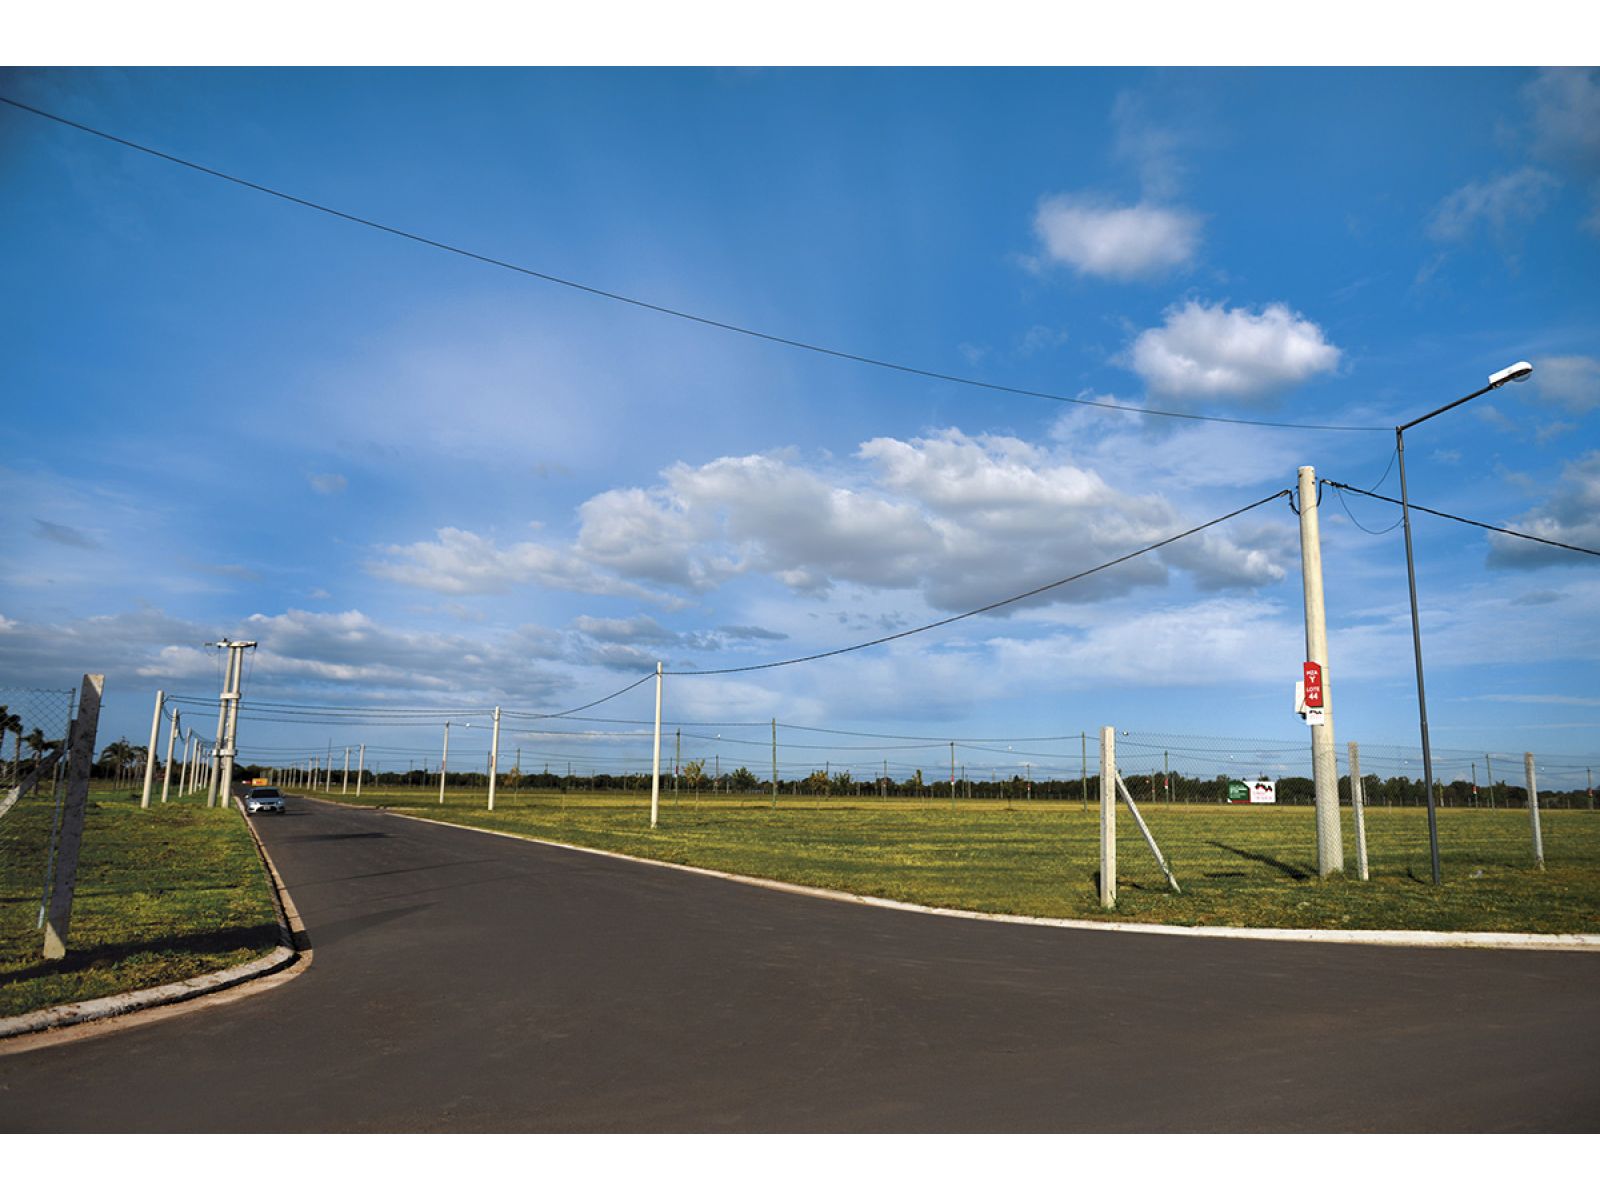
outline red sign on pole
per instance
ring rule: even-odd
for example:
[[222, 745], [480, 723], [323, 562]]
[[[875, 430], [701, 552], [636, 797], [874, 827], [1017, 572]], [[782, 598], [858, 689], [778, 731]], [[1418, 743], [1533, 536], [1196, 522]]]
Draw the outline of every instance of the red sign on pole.
[[1304, 702], [1307, 708], [1318, 709], [1323, 708], [1322, 666], [1315, 662], [1307, 661], [1303, 663], [1304, 683]]

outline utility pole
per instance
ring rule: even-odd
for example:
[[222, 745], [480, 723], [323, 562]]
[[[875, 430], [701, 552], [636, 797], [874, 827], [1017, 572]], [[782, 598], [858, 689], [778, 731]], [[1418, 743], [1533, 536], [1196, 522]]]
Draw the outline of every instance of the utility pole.
[[675, 808], [679, 801], [679, 774], [681, 762], [681, 728], [675, 732], [675, 746], [673, 772], [673, 801]]
[[191, 731], [185, 741], [185, 747], [182, 773], [180, 779], [180, 795], [187, 795], [191, 789], [191, 761], [193, 757], [195, 734]]
[[220, 640], [214, 645], [229, 652], [224, 689], [219, 698], [217, 739], [212, 749], [212, 769], [208, 789], [208, 808], [220, 802], [223, 807], [228, 807], [231, 795], [233, 763], [236, 750], [237, 704], [241, 694], [243, 650], [256, 647], [256, 642]]
[[358, 799], [361, 795], [364, 772], [364, 753], [365, 747], [362, 743], [359, 748], [358, 757], [358, 769], [356, 785], [356, 795]]
[[772, 720], [771, 732], [772, 746], [772, 806], [775, 810], [778, 804], [779, 788], [777, 749], [776, 721], [774, 716]]
[[443, 805], [445, 801], [445, 796], [447, 772], [448, 747], [450, 723], [448, 719], [444, 724], [444, 736], [441, 760], [441, 773], [439, 799], [439, 804]]
[[651, 805], [650, 828], [656, 829], [658, 822], [660, 782], [659, 777], [663, 672], [662, 663], [658, 661], [655, 670], [655, 694], [651, 788]]
[[168, 800], [176, 738], [180, 716], [179, 711], [175, 708], [170, 719], [161, 796], [161, 803], [165, 804]]
[[955, 808], [956, 798], [956, 778], [955, 755], [955, 745], [952, 739], [950, 745], [951, 765], [950, 781], [951, 789], [951, 806], [953, 812]]
[[1345, 870], [1337, 788], [1337, 771], [1329, 669], [1316, 479], [1314, 467], [1302, 466], [1298, 472], [1298, 497], [1305, 617], [1305, 659], [1320, 666], [1324, 722], [1310, 726], [1316, 814], [1318, 872], [1322, 878]]
[[341, 795], [348, 794], [349, 780], [349, 746], [344, 747], [344, 756]]
[[148, 809], [152, 791], [154, 770], [157, 757], [159, 727], [164, 699], [164, 691], [157, 689], [156, 694], [145, 766], [141, 804], [141, 809]]
[[493, 720], [492, 739], [489, 760], [488, 801], [488, 810], [493, 812], [496, 793], [498, 758], [498, 747], [501, 711], [499, 705], [493, 709]]
[[241, 641], [229, 643], [236, 657], [234, 669], [234, 684], [230, 701], [225, 758], [225, 775], [221, 782], [221, 803], [226, 808], [231, 801], [231, 793], [234, 766], [237, 753], [237, 725], [242, 689], [243, 665], [245, 651], [256, 647], [257, 643], [253, 641], [245, 642]]

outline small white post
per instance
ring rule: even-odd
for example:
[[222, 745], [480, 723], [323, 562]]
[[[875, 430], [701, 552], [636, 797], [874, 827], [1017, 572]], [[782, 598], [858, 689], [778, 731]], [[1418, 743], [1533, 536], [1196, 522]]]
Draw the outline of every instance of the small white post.
[[663, 671], [662, 663], [658, 661], [656, 668], [652, 779], [651, 784], [651, 811], [650, 828], [655, 829], [658, 823], [661, 734], [662, 694]]
[[364, 755], [365, 747], [362, 743], [359, 748], [358, 759], [358, 770], [356, 784], [356, 796], [358, 799], [361, 795], [364, 772]]
[[344, 756], [341, 795], [348, 794], [349, 782], [349, 746], [344, 747]]
[[493, 722], [492, 741], [489, 762], [489, 773], [488, 810], [493, 811], [495, 802], [500, 720], [500, 709], [497, 705], [493, 711]]
[[1525, 753], [1525, 764], [1526, 780], [1535, 865], [1540, 871], [1545, 870], [1545, 866], [1534, 757], [1532, 753]]
[[450, 724], [447, 720], [444, 724], [443, 745], [441, 760], [441, 773], [439, 799], [439, 804], [443, 805], [445, 801], [448, 755], [448, 748]]
[[1351, 796], [1357, 845], [1358, 874], [1362, 881], [1370, 881], [1364, 814], [1364, 787], [1361, 775], [1358, 742], [1352, 741], [1347, 745]]
[[177, 730], [180, 716], [179, 711], [175, 708], [169, 722], [169, 733], [162, 784], [161, 803], [166, 804], [168, 800]]
[[141, 804], [141, 809], [148, 809], [152, 792], [155, 763], [157, 758], [159, 727], [164, 698], [164, 691], [157, 689], [145, 766]]
[[1107, 725], [1101, 729], [1100, 780], [1100, 900], [1102, 908], [1113, 909], [1116, 903], [1116, 846], [1115, 729]]

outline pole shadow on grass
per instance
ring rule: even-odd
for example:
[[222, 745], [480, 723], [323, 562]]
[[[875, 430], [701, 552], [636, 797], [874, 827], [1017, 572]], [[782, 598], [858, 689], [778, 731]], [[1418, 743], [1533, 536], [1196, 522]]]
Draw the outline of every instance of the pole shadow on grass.
[[1208, 844], [1237, 856], [1266, 865], [1294, 880], [1305, 880], [1312, 877], [1308, 871], [1276, 858], [1214, 840], [1209, 840]]
[[0, 972], [0, 986], [44, 977], [63, 976], [110, 966], [142, 954], [225, 954], [241, 950], [274, 946], [278, 944], [279, 929], [275, 921], [200, 934], [191, 934], [112, 944], [80, 950], [69, 950], [66, 958], [58, 962], [40, 962], [15, 971]]

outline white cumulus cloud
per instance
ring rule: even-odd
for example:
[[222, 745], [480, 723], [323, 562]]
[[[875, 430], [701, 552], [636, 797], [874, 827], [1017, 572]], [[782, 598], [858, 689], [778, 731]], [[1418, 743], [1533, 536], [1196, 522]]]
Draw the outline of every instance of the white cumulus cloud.
[[1258, 399], [1280, 393], [1318, 374], [1336, 369], [1342, 352], [1328, 341], [1319, 326], [1280, 303], [1269, 304], [1259, 312], [1192, 301], [1167, 311], [1164, 326], [1141, 333], [1130, 348], [1130, 363], [1154, 393], [1175, 397]]
[[1552, 401], [1573, 412], [1585, 412], [1600, 405], [1600, 360], [1585, 356], [1558, 356], [1539, 359], [1532, 378], [1542, 398]]
[[1034, 229], [1049, 259], [1066, 265], [1083, 274], [1119, 280], [1131, 280], [1159, 276], [1191, 264], [1198, 250], [1202, 218], [1184, 209], [1144, 202], [1128, 207], [1119, 207], [1087, 197], [1060, 195], [1041, 200], [1035, 215]]

